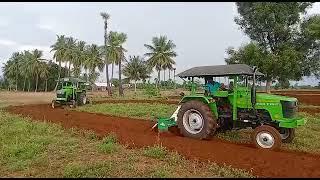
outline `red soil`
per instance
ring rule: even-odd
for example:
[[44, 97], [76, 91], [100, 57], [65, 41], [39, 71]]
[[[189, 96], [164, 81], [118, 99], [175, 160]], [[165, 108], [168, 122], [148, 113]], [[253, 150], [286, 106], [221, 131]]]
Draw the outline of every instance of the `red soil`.
[[320, 155], [316, 155], [299, 152], [279, 151], [269, 151], [259, 150], [248, 144], [238, 144], [227, 142], [214, 138], [211, 140], [198, 140], [179, 136], [173, 133], [164, 133], [159, 135], [150, 129], [153, 124], [149, 121], [127, 118], [123, 118], [98, 114], [82, 112], [70, 111], [60, 108], [53, 109], [48, 105], [29, 105], [25, 106], [8, 107], [7, 111], [24, 116], [30, 116], [33, 120], [47, 121], [60, 124], [67, 128], [75, 127], [83, 129], [89, 129], [93, 130], [98, 134], [102, 136], [112, 132], [116, 133], [119, 138], [120, 143], [129, 145], [129, 147], [141, 147], [153, 145], [159, 143], [166, 147], [170, 150], [174, 150], [188, 158], [201, 160], [215, 162], [221, 165], [225, 163], [235, 168], [240, 168], [252, 171], [256, 175], [262, 177], [320, 177]]

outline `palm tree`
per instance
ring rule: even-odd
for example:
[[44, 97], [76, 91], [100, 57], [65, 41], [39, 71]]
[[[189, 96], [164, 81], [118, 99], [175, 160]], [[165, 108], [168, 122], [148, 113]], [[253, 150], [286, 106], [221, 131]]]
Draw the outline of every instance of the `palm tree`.
[[76, 46], [75, 51], [76, 51], [75, 54], [76, 55], [73, 62], [73, 74], [75, 77], [79, 77], [81, 73], [81, 68], [84, 64], [86, 54], [85, 53], [85, 44], [87, 44], [83, 41], [79, 41]]
[[72, 37], [68, 37], [66, 40], [66, 50], [64, 56], [67, 61], [66, 60], [66, 64], [67, 62], [69, 63], [68, 70], [68, 76], [72, 75], [70, 73], [70, 67], [72, 63], [73, 65], [73, 63], [77, 57], [76, 45], [76, 41], [78, 41]]
[[34, 76], [35, 75], [36, 77], [35, 92], [37, 92], [38, 86], [39, 75], [40, 71], [39, 66], [41, 60], [44, 60], [42, 59], [41, 58], [43, 53], [41, 53], [43, 52], [37, 49], [34, 50], [30, 53], [29, 66], [31, 73], [32, 71]]
[[24, 92], [25, 90], [26, 80], [29, 79], [30, 79], [31, 72], [29, 68], [29, 62], [28, 51], [24, 51], [22, 54], [22, 58], [20, 62], [19, 60], [19, 68], [20, 74], [24, 77], [23, 90]]
[[104, 58], [105, 63], [106, 75], [107, 83], [107, 87], [108, 95], [110, 96], [112, 92], [111, 92], [109, 79], [108, 68], [109, 63], [108, 61], [107, 54], [106, 50], [107, 52], [108, 37], [107, 30], [108, 24], [108, 20], [110, 17], [110, 15], [104, 12], [101, 12], [100, 14], [102, 17], [104, 21], [104, 46], [105, 52], [104, 50], [105, 60]]
[[39, 67], [40, 75], [39, 73], [40, 78], [45, 79], [45, 92], [47, 92], [47, 88], [49, 73], [50, 73], [48, 68], [49, 68], [47, 63], [43, 61], [39, 63]]
[[15, 89], [17, 92], [18, 88], [18, 75], [20, 74], [19, 67], [19, 63], [22, 59], [22, 54], [18, 53], [20, 52], [17, 52], [13, 53], [10, 59], [11, 63], [7, 64], [9, 65], [7, 70], [9, 75], [15, 76]]
[[124, 33], [113, 32], [111, 31], [109, 35], [109, 40], [107, 48], [107, 59], [114, 62], [119, 66], [119, 95], [122, 96], [123, 94], [122, 84], [121, 77], [121, 64], [125, 59], [124, 52], [126, 52], [126, 48], [125, 50], [122, 46], [125, 42], [127, 38], [127, 35]]
[[101, 57], [101, 52], [100, 54], [99, 48], [97, 45], [93, 44], [89, 46], [86, 52], [85, 68], [86, 67], [87, 67], [89, 71], [89, 81], [92, 83], [94, 83], [96, 80], [99, 74], [95, 71], [97, 67], [101, 73], [103, 71], [104, 63]]
[[160, 72], [165, 66], [165, 68], [169, 66], [170, 65], [175, 64], [175, 61], [172, 59], [177, 56], [176, 51], [175, 53], [174, 48], [177, 46], [171, 41], [173, 40], [167, 40], [167, 36], [162, 36], [158, 37], [154, 37], [152, 40], [152, 45], [145, 44], [144, 46], [150, 51], [144, 55], [148, 57], [148, 63], [151, 67], [156, 69], [158, 72], [158, 79], [157, 77], [158, 82], [157, 82], [159, 85], [160, 77]]
[[141, 73], [143, 70], [144, 66], [142, 58], [139, 56], [129, 56], [129, 61], [124, 65], [123, 69], [123, 73], [130, 81], [132, 80], [134, 81], [135, 91], [136, 93], [136, 82], [142, 79], [141, 74]]
[[56, 90], [58, 83], [61, 77], [61, 62], [65, 61], [64, 60], [64, 56], [67, 49], [66, 50], [67, 46], [66, 43], [66, 39], [64, 35], [57, 35], [57, 42], [51, 46], [52, 50], [49, 52], [55, 51], [54, 54], [53, 58], [59, 63], [59, 69], [58, 78], [58, 82], [56, 83], [55, 90]]

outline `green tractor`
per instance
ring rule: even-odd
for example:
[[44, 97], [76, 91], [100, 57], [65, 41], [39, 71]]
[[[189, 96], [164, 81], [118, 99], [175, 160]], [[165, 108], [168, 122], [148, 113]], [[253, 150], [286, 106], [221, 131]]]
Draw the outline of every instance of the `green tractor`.
[[[296, 98], [256, 92], [256, 79], [265, 75], [259, 72], [256, 67], [252, 68], [244, 64], [234, 64], [232, 65], [224, 65], [195, 67], [178, 74], [179, 78], [188, 78], [191, 87], [191, 93], [183, 96], [176, 111], [170, 118], [160, 118], [153, 128], [158, 127], [158, 131], [166, 131], [170, 127], [177, 126], [181, 134], [187, 137], [199, 139], [207, 139], [211, 137], [218, 131], [234, 130], [250, 128], [254, 129], [252, 136], [252, 140], [256, 147], [263, 149], [276, 149], [280, 147], [281, 143], [291, 143], [295, 136], [295, 128], [306, 123], [305, 119], [297, 116], [297, 104], [298, 102]], [[194, 78], [205, 78], [205, 83], [203, 87], [204, 91], [199, 93]], [[224, 87], [224, 84], [214, 81], [213, 78], [220, 78], [223, 77], [227, 78], [231, 81], [228, 88]]]
[[70, 105], [70, 107], [75, 107], [78, 105], [84, 105], [88, 103], [88, 101], [86, 95], [86, 88], [88, 84], [84, 81], [78, 78], [74, 78], [70, 77], [68, 78], [62, 78], [58, 83], [56, 94], [56, 98], [53, 100], [51, 105], [53, 109], [54, 107], [61, 105]]

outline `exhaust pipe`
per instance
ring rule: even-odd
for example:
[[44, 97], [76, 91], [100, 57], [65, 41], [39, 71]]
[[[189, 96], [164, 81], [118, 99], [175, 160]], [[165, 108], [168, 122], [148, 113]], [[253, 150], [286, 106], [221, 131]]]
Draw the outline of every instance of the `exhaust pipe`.
[[256, 103], [256, 75], [257, 67], [253, 67], [253, 82], [251, 90], [251, 98], [252, 108], [253, 108], [255, 115], [256, 113], [255, 107]]

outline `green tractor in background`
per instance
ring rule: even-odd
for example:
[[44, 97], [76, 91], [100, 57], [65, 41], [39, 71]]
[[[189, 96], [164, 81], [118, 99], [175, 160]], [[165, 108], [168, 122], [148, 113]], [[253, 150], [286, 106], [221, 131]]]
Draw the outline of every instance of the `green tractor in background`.
[[70, 78], [62, 78], [58, 83], [56, 94], [56, 98], [52, 101], [51, 107], [54, 108], [60, 105], [70, 105], [70, 107], [75, 108], [73, 107], [84, 105], [88, 103], [88, 100], [86, 94], [86, 88], [88, 84], [84, 81], [78, 78], [68, 77]]
[[[229, 130], [250, 128], [254, 129], [252, 136], [252, 140], [256, 147], [263, 149], [276, 149], [280, 147], [281, 143], [290, 143], [294, 139], [295, 133], [295, 128], [305, 124], [305, 119], [297, 116], [297, 105], [298, 103], [296, 98], [256, 92], [256, 77], [265, 76], [256, 69], [244, 64], [234, 64], [232, 65], [224, 65], [195, 67], [178, 74], [179, 78], [188, 78], [191, 88], [191, 94], [183, 96], [176, 111], [170, 118], [160, 118], [154, 127], [157, 126], [159, 131], [164, 131], [173, 126], [177, 126], [181, 134], [187, 137], [199, 139], [207, 139], [213, 136], [216, 132]], [[194, 78], [205, 78], [204, 92], [198, 93], [196, 84], [194, 82]], [[229, 87], [227, 88], [222, 84], [213, 80], [220, 77], [228, 77], [229, 81], [231, 80]]]

